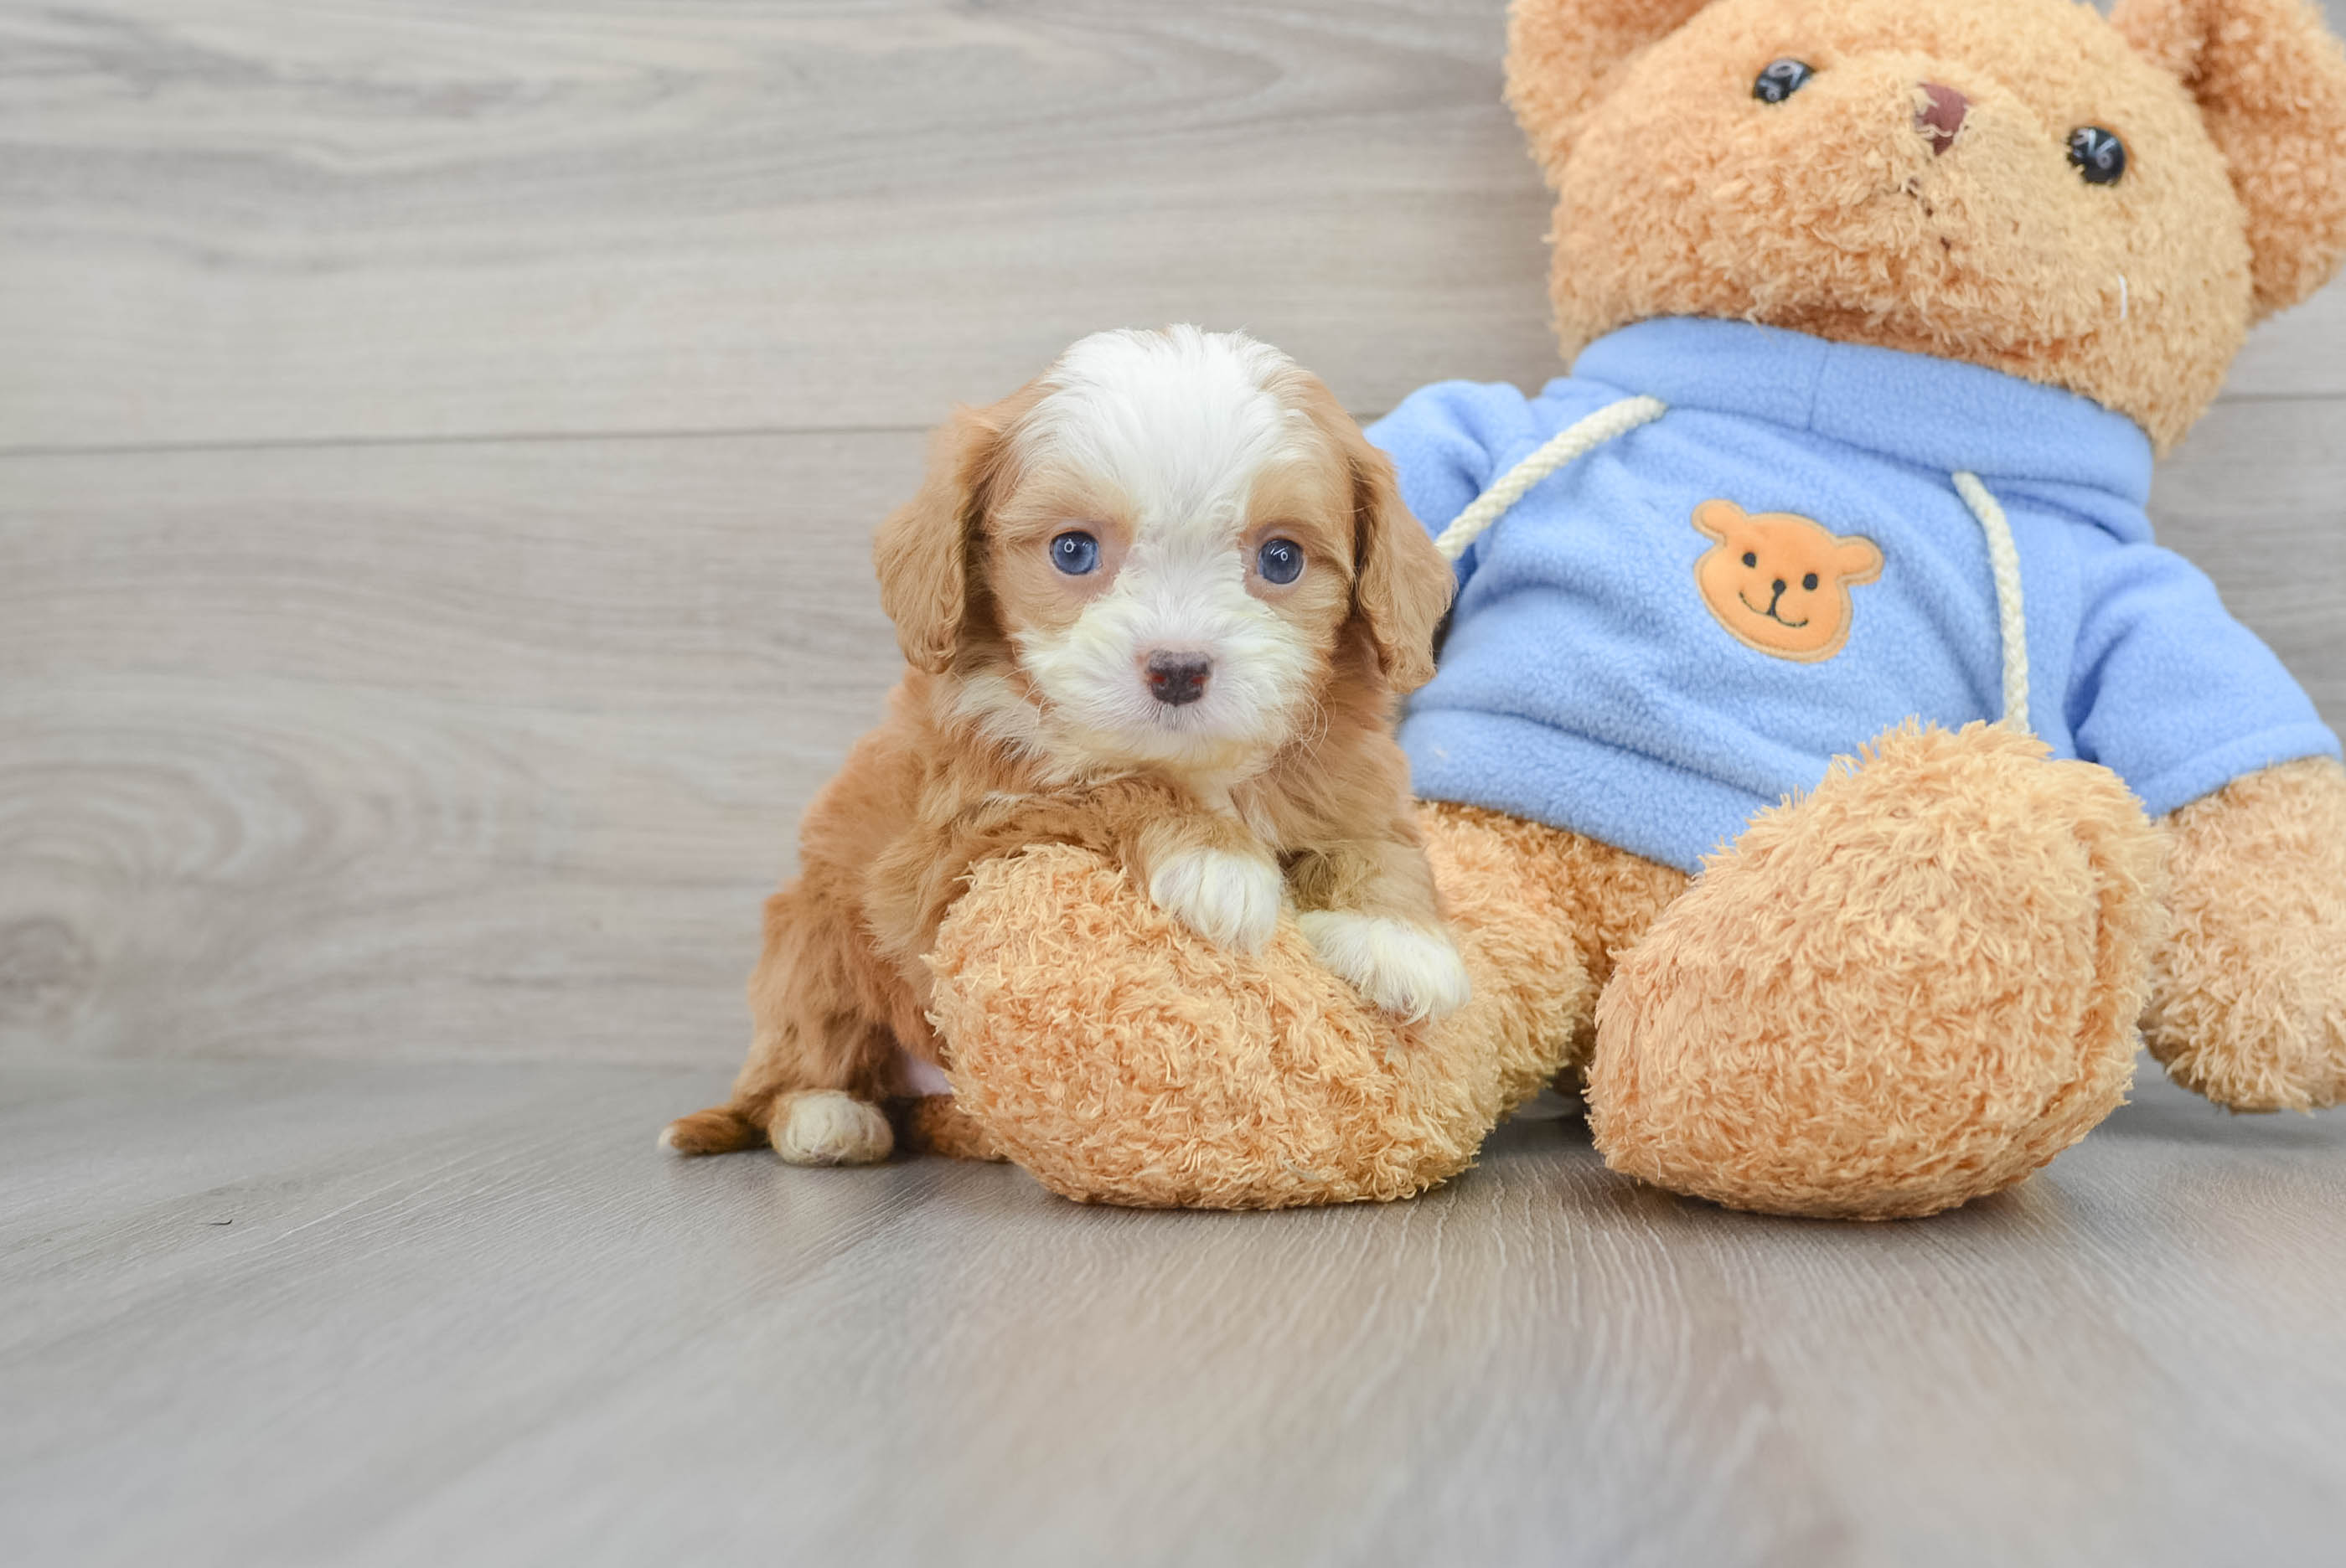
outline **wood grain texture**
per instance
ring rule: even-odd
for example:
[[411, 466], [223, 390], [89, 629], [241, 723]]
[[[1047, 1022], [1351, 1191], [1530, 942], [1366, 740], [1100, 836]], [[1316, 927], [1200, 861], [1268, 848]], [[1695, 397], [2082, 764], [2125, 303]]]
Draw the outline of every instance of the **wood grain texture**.
[[739, 986], [754, 954], [758, 903], [790, 861], [796, 811], [873, 719], [900, 664], [869, 577], [870, 524], [914, 484], [923, 445], [918, 435], [871, 435], [26, 459], [8, 467], [13, 500], [0, 523], [0, 1050], [721, 1060], [746, 1033]]
[[[1536, 382], [1556, 372], [1545, 290], [1546, 199], [1500, 100], [1502, 0], [1300, 0], [1278, 6], [1044, 1], [978, 7], [887, 0], [853, 8], [613, 0], [382, 0], [324, 8], [287, 0], [100, 0], [0, 10], [0, 449], [554, 433], [926, 426], [952, 399], [998, 395], [1085, 331], [1178, 320], [1251, 328], [1319, 370], [1352, 407], [1382, 409], [1419, 383], [1452, 376]], [[2235, 394], [2346, 394], [2346, 296], [2333, 290], [2259, 335], [2231, 380]]]
[[[2149, 509], [2159, 543], [2188, 555], [2214, 579], [2229, 608], [2270, 645], [2310, 694], [2331, 728], [2346, 732], [2346, 399], [2247, 399], [2217, 404], [2156, 472]], [[2335, 341], [2346, 357], [2346, 330]]]
[[1742, 1217], [1637, 1187], [1603, 1171], [1578, 1122], [1511, 1126], [1467, 1177], [1413, 1204], [1268, 1217], [1128, 1213], [1058, 1203], [1015, 1170], [921, 1160], [864, 1171], [793, 1171], [760, 1155], [686, 1165], [651, 1148], [650, 1130], [720, 1085], [718, 1074], [631, 1069], [84, 1063], [9, 1072], [0, 1092], [0, 1556], [39, 1564], [785, 1562], [1725, 1563], [2334, 1562], [2346, 1460], [2346, 1121], [2231, 1118], [2162, 1083], [2024, 1187], [1928, 1224], [1868, 1227]]
[[13, 352], [0, 388], [0, 447], [597, 431], [926, 426], [954, 399], [999, 395], [1085, 331], [1180, 319], [1251, 327], [1321, 369], [1344, 397], [1368, 407], [1461, 370], [1538, 378], [1553, 361], [1543, 301], [1545, 197], [1498, 100], [1501, 6], [1492, 0], [1254, 5], [757, 5], [402, 0], [343, 6], [109, 0], [0, 14], [0, 332]]

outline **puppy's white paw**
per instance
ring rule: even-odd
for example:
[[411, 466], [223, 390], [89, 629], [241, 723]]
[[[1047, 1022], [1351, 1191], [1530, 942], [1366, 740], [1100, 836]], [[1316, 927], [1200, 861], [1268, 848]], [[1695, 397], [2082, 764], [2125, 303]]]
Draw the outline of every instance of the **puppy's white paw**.
[[1191, 849], [1168, 854], [1152, 871], [1148, 891], [1152, 901], [1200, 934], [1219, 944], [1250, 952], [1260, 952], [1275, 932], [1283, 886], [1279, 868], [1266, 857], [1213, 849]]
[[886, 1159], [892, 1150], [892, 1132], [885, 1116], [877, 1106], [839, 1091], [812, 1091], [786, 1095], [769, 1133], [772, 1146], [782, 1160], [792, 1165], [823, 1166], [872, 1164]]
[[1444, 933], [1410, 921], [1339, 910], [1300, 913], [1298, 923], [1323, 963], [1375, 1005], [1411, 1022], [1446, 1017], [1465, 1004], [1471, 990], [1466, 968], [1454, 945]]

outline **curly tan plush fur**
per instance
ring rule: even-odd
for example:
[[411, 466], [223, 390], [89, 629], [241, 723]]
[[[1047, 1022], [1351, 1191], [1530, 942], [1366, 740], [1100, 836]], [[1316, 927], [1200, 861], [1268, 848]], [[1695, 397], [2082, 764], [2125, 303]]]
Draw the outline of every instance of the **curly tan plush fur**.
[[2160, 926], [2161, 845], [2131, 794], [2106, 769], [2047, 761], [2043, 743], [2002, 728], [1974, 724], [1960, 732], [1906, 729], [1882, 738], [1859, 762], [1841, 762], [1811, 795], [1763, 813], [1627, 954], [1597, 1008], [1598, 1045], [1586, 1086], [1596, 1142], [1617, 1169], [1739, 1208], [1873, 1218], [1934, 1213], [2012, 1183], [2075, 1142], [2122, 1101], [2131, 1075], [2149, 951]]
[[[1096, 855], [1052, 850], [984, 866], [939, 935], [938, 1008], [965, 1110], [1058, 1192], [1111, 1201], [1259, 1207], [1405, 1195], [1464, 1166], [1480, 1128], [1539, 1068], [1585, 1066], [1597, 1141], [1616, 1167], [1677, 1190], [1768, 1212], [1874, 1217], [1931, 1213], [2018, 1181], [2093, 1126], [2125, 1094], [2137, 1022], [2178, 1080], [2240, 1110], [2325, 1105], [2346, 1094], [2346, 769], [2310, 761], [2253, 775], [2152, 825], [2115, 778], [2001, 728], [1892, 731], [1802, 799], [1762, 814], [1695, 880], [1573, 834], [1464, 808], [1427, 807], [1420, 820], [1476, 987], [1474, 1004], [1444, 1025], [1404, 1037], [1315, 972], [1290, 932], [1258, 962], [1199, 952], [1158, 922]], [[1739, 317], [1844, 341], [1938, 354], [2076, 391], [2130, 416], [2164, 447], [2203, 411], [2252, 321], [2310, 294], [2346, 250], [2346, 56], [2305, 0], [2122, 0], [2109, 22], [2064, 0], [1515, 0], [1508, 95], [1556, 195], [1552, 294], [1566, 356], [1610, 328], [1668, 314]], [[2066, 137], [2084, 125], [2119, 132], [2131, 156], [2123, 182], [2089, 186], [2066, 162]], [[1937, 158], [1912, 121], [1936, 103], [1930, 84], [1968, 98], [1957, 158]], [[1786, 56], [1816, 67], [1792, 114], [1751, 97], [1753, 75]]]
[[[1529, 901], [1539, 915], [1570, 934], [1594, 994], [1610, 983], [1617, 962], [1688, 885], [1685, 873], [1582, 835], [1480, 808], [1440, 802], [1421, 808], [1425, 824], [1454, 822], [1488, 835], [1513, 862], [1504, 872], [1513, 880], [1512, 891]], [[1577, 1070], [1587, 1063], [1596, 1044], [1594, 1011], [1576, 1017], [1562, 1061], [1564, 1069]]]
[[2173, 931], [2156, 959], [2153, 1003], [2144, 1023], [2147, 1045], [2177, 1081], [2239, 1111], [2307, 1109], [2332, 1105], [2346, 1094], [2346, 770], [2325, 758], [2266, 769], [2174, 813], [2167, 821]]
[[1571, 931], [1528, 896], [1515, 842], [1472, 816], [1429, 807], [1423, 826], [1475, 993], [1464, 1009], [1439, 1024], [1402, 1025], [1317, 965], [1289, 916], [1266, 952], [1250, 955], [1202, 941], [1154, 908], [1104, 854], [1076, 846], [1049, 845], [982, 864], [940, 933], [933, 1008], [959, 1104], [1003, 1152], [1066, 1197], [1126, 1205], [1260, 1208], [1408, 1196], [1465, 1168], [1492, 1125], [1556, 1073], [1592, 997]]

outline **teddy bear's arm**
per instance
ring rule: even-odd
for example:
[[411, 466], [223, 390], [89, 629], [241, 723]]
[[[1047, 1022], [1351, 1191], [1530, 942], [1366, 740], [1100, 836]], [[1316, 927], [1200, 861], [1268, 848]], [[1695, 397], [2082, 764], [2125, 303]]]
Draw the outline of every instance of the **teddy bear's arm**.
[[2144, 1021], [2146, 1043], [2178, 1082], [2235, 1110], [2308, 1109], [2346, 1098], [2346, 769], [2329, 758], [2311, 758], [2261, 769], [2172, 813], [2162, 824], [2169, 839], [2171, 932], [2156, 960], [2150, 1008]]
[[2226, 610], [2211, 581], [2183, 557], [2147, 543], [2123, 543], [2097, 534], [2084, 540], [2079, 559], [2083, 607], [2064, 714], [2080, 758], [2107, 766], [2124, 779], [2157, 820], [2259, 769], [2304, 757], [2339, 754], [2339, 745], [2310, 700], [2272, 651]]
[[2151, 545], [2108, 543], [2086, 559], [2086, 597], [2068, 715], [2080, 755], [2117, 771], [2168, 834], [2172, 933], [2160, 950], [2145, 1027], [2146, 1042], [2178, 1081], [2218, 1102], [2243, 1110], [2325, 1105], [2346, 1095], [2346, 1051], [2340, 1043], [2346, 1009], [2346, 774], [2335, 759], [2339, 746], [2306, 695], [2267, 647], [2225, 611], [2212, 584], [2180, 556]]

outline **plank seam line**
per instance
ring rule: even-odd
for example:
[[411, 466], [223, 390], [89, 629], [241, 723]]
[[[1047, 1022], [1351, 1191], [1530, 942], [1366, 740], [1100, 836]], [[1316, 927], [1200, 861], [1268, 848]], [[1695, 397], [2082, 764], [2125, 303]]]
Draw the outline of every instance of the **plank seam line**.
[[[0, 446], [0, 461], [92, 457], [473, 446], [749, 439], [795, 436], [914, 434], [935, 429], [933, 423], [823, 425], [754, 425], [662, 429], [606, 429], [574, 431], [517, 431], [439, 434], [331, 435], [253, 439], [138, 442], [82, 444], [33, 443]], [[2346, 392], [2315, 392], [2224, 393], [2216, 400], [2216, 405], [2346, 402]], [[1389, 410], [1352, 411], [1362, 423], [1372, 423]]]

